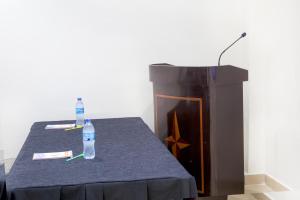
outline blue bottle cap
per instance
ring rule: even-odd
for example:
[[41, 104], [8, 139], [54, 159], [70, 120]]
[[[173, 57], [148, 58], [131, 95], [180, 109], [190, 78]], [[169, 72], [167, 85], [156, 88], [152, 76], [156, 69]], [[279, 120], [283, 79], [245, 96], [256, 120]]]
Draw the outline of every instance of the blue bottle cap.
[[80, 101], [83, 99], [80, 97], [78, 97], [77, 100]]
[[92, 122], [91, 121], [90, 119], [85, 119], [85, 124], [88, 123]]

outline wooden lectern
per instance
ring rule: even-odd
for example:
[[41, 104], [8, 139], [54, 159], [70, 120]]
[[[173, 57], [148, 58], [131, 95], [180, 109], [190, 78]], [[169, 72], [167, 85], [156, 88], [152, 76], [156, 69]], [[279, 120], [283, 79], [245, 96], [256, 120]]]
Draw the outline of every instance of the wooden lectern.
[[248, 81], [248, 71], [243, 69], [231, 66], [209, 67], [185, 67], [166, 64], [154, 64], [150, 66], [150, 79], [153, 83], [155, 114], [155, 132], [160, 139], [164, 142], [172, 153], [186, 169], [195, 177], [198, 190], [199, 197], [213, 197], [244, 193], [244, 164], [243, 129], [243, 81]]

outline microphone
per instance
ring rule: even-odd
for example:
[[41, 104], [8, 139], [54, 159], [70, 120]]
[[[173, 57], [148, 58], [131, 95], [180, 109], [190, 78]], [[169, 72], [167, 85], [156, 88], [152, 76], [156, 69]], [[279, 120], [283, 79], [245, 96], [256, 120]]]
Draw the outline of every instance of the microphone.
[[224, 50], [222, 52], [219, 57], [218, 64], [219, 67], [220, 65], [220, 61], [223, 54], [236, 43], [241, 39], [246, 36], [246, 32], [245, 32], [241, 34], [241, 36], [228, 47]]

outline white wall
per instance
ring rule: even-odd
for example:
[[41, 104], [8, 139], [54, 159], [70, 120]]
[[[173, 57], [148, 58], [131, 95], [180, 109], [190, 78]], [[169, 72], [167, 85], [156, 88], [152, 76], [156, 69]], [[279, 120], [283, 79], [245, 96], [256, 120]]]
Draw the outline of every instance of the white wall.
[[[34, 121], [51, 120], [73, 119], [75, 99], [78, 95], [83, 97], [88, 117], [96, 118], [111, 117], [140, 116], [153, 128], [152, 88], [148, 79], [148, 65], [152, 63], [165, 62], [181, 65], [215, 65], [220, 51], [245, 30], [245, 4], [239, 0], [220, 1], [216, 0], [163, 0], [149, 0], [145, 1], [135, 0], [116, 0], [104, 1], [88, 0], [84, 1], [74, 0], [53, 0], [49, 1], [29, 0], [1, 0], [0, 5], [0, 73], [1, 108], [0, 119], [0, 138], [2, 145], [6, 152], [6, 157], [15, 157], [20, 149]], [[242, 42], [231, 50], [231, 54], [224, 55], [223, 63], [247, 68], [247, 42]]]
[[49, 120], [74, 119], [74, 105], [76, 96], [82, 96], [86, 106], [87, 116], [94, 118], [134, 116], [141, 116], [153, 128], [152, 86], [148, 79], [148, 65], [157, 62], [166, 62], [182, 65], [215, 65], [220, 51], [245, 30], [248, 34], [247, 39], [242, 41], [223, 57], [223, 63], [240, 66], [249, 70], [249, 81], [245, 85], [245, 142], [246, 172], [251, 173], [268, 173], [294, 189], [300, 189], [300, 180], [296, 177], [300, 164], [298, 153], [300, 149], [299, 123], [300, 99], [299, 91], [300, 81], [297, 77], [299, 73], [300, 31], [300, 2], [296, 0], [242, 0], [229, 0], [225, 1], [211, 0], [167, 0], [123, 1], [119, 0], [101, 1], [92, 0], [80, 1], [62, 0], [41, 1], [1, 0], [0, 5], [0, 73], [1, 108], [0, 119], [0, 147], [5, 149], [7, 157], [15, 157], [20, 149], [29, 131], [31, 124], [36, 121]]
[[[256, 81], [255, 85], [250, 85], [250, 96], [249, 101], [251, 101], [250, 116], [250, 125], [256, 130], [251, 132], [254, 141], [254, 145], [251, 150], [253, 153], [248, 161], [254, 165], [249, 167], [250, 171], [255, 172], [256, 169], [262, 167], [266, 172], [293, 189], [300, 190], [300, 181], [299, 177], [300, 161], [299, 153], [300, 151], [300, 132], [299, 128], [300, 120], [300, 81], [299, 77], [300, 71], [300, 62], [299, 58], [300, 46], [300, 15], [299, 11], [300, 7], [300, 1], [296, 0], [288, 0], [284, 1], [276, 0], [252, 0], [249, 5], [250, 11], [248, 17], [249, 32], [251, 35], [251, 44], [249, 50], [249, 64], [251, 79]], [[261, 148], [264, 147], [265, 151], [261, 153], [256, 150], [255, 147]], [[251, 162], [256, 159], [259, 161], [262, 157], [265, 162]]]
[[266, 63], [262, 62], [262, 59], [265, 55], [265, 49], [261, 47], [267, 45], [264, 40], [266, 36], [266, 32], [263, 32], [265, 25], [260, 23], [261, 17], [257, 15], [258, 10], [264, 10], [265, 8], [258, 5], [256, 1], [248, 0], [246, 3], [247, 7], [245, 24], [247, 24], [247, 29], [248, 37], [247, 35], [248, 61], [248, 65], [249, 80], [246, 84], [248, 89], [248, 93], [246, 93], [248, 102], [248, 107], [245, 108], [248, 109], [248, 128], [248, 132], [246, 144], [248, 144], [248, 166], [247, 172], [251, 174], [254, 173], [265, 173], [265, 132], [264, 128], [265, 112], [265, 99], [264, 95], [265, 93], [264, 82], [266, 74], [267, 74]]

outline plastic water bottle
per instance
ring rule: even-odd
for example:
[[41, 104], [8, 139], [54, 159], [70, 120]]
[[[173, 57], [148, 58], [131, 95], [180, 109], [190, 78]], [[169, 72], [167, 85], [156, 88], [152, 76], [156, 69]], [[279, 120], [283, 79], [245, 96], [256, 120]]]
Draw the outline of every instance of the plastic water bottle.
[[79, 125], [84, 126], [84, 106], [81, 98], [77, 98], [76, 109], [76, 125]]
[[85, 122], [85, 124], [83, 130], [83, 150], [84, 158], [87, 159], [94, 159], [95, 157], [95, 150], [94, 146], [95, 140], [95, 130], [93, 125], [90, 120], [87, 119]]

